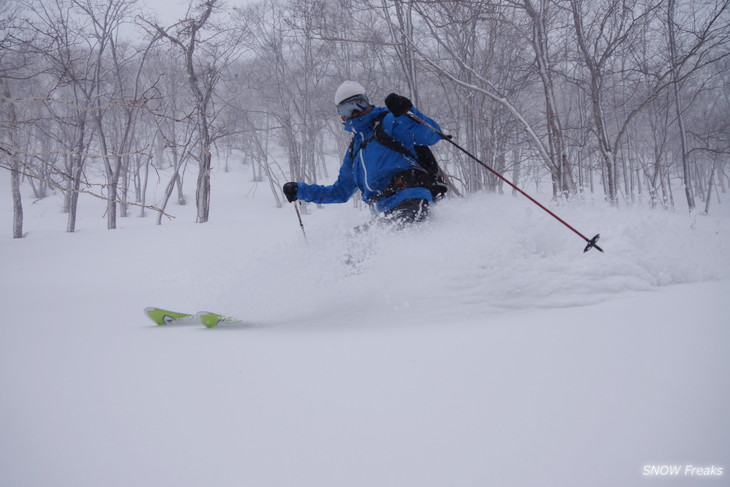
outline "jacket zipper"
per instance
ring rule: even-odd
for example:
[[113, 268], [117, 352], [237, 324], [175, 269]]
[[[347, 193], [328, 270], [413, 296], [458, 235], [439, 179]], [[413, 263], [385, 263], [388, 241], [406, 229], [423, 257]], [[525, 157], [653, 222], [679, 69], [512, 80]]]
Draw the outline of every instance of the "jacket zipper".
[[[363, 172], [363, 176], [364, 180], [363, 182], [367, 190], [373, 192], [377, 192], [372, 188], [371, 188], [368, 182], [368, 174], [367, 170], [363, 156], [363, 152], [362, 148], [358, 146], [357, 152], [359, 157]], [[360, 146], [365, 139], [364, 134], [358, 131], [357, 133], [360, 138]]]
[[361, 164], [363, 171], [364, 179], [364, 183], [367, 189], [372, 192], [376, 191], [372, 188], [371, 188], [368, 182], [368, 175], [367, 170], [364, 159], [363, 158], [362, 151], [361, 149], [359, 156]]

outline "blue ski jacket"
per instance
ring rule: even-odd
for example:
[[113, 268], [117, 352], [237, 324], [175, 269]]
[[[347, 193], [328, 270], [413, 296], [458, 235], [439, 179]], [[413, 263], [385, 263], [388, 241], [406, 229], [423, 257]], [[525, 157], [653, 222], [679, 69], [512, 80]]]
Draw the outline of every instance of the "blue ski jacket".
[[[378, 198], [381, 191], [386, 188], [395, 174], [407, 170], [421, 167], [415, 159], [388, 148], [373, 139], [362, 147], [363, 142], [372, 139], [374, 135], [373, 127], [375, 119], [383, 112], [387, 112], [381, 122], [383, 130], [405, 146], [411, 153], [415, 153], [414, 145], [435, 145], [441, 138], [430, 129], [404, 115], [395, 118], [385, 107], [375, 107], [367, 114], [347, 120], [344, 125], [344, 130], [354, 133], [354, 143], [351, 149], [346, 152], [336, 181], [328, 186], [297, 183], [298, 187], [297, 197], [304, 201], [318, 203], [342, 203], [348, 201], [358, 188], [362, 191], [363, 200], [374, 207], [377, 212], [387, 212], [406, 199], [420, 198], [429, 201], [433, 201], [431, 192], [427, 188], [416, 187], [404, 189], [389, 197]], [[413, 107], [412, 112], [434, 128], [440, 131], [439, 125]]]

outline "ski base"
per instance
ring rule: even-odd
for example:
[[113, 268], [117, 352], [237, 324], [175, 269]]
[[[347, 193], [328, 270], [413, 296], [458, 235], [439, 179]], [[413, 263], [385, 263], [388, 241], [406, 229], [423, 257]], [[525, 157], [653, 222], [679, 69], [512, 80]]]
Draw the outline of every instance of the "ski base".
[[244, 325], [248, 323], [234, 318], [215, 313], [202, 311], [195, 314], [191, 314], [161, 309], [162, 308], [148, 307], [144, 309], [145, 315], [158, 325], [162, 326], [172, 324], [185, 324], [196, 323], [201, 324], [209, 328], [214, 328], [220, 324], [237, 325]]

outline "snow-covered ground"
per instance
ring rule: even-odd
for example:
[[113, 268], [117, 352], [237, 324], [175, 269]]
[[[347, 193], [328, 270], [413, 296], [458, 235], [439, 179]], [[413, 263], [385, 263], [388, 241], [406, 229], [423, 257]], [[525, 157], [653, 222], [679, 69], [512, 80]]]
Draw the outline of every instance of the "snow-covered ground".
[[[730, 459], [730, 204], [714, 205], [710, 217], [639, 208], [612, 209], [601, 203], [550, 207], [585, 234], [601, 233], [604, 253], [582, 253], [584, 242], [522, 197], [488, 195], [445, 201], [436, 208], [432, 222], [397, 234], [378, 230], [354, 237], [349, 229], [368, 220], [368, 212], [348, 204], [311, 209], [305, 217], [306, 243], [292, 207], [276, 209], [266, 183], [253, 188], [246, 173], [215, 174], [211, 223], [194, 224], [194, 206], [170, 208], [176, 219], [155, 227], [154, 216], [120, 219], [120, 230], [105, 231], [103, 203], [83, 196], [77, 234], [67, 234], [58, 196], [25, 205], [27, 239], [12, 240], [10, 194], [0, 199], [0, 290], [3, 314], [0, 330], [0, 485], [9, 487], [310, 486], [728, 486]], [[210, 310], [249, 320], [251, 326], [226, 326], [211, 330], [195, 325], [156, 327], [141, 312], [149, 305], [191, 312]], [[678, 475], [644, 475], [646, 466], [682, 466]], [[722, 475], [700, 476], [687, 466], [722, 468]], [[0, 185], [9, 187], [7, 172], [1, 172]]]

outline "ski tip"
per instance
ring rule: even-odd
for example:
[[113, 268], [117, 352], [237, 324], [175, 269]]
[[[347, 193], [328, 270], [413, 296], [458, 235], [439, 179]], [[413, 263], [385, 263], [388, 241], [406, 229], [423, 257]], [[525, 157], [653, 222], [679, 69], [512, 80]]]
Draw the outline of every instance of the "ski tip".
[[144, 314], [155, 323], [160, 326], [168, 324], [164, 317], [159, 308], [151, 307], [144, 307]]
[[166, 310], [154, 307], [146, 307], [144, 310], [146, 316], [158, 325], [165, 325], [175, 323], [184, 323], [194, 321], [196, 317], [185, 313]]

